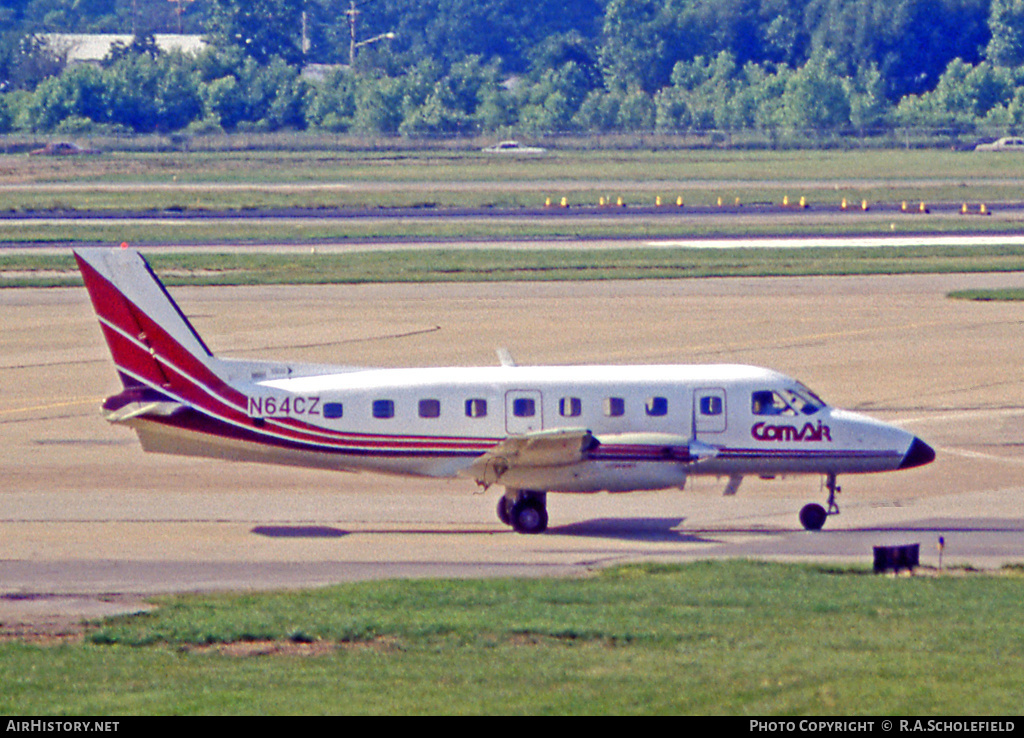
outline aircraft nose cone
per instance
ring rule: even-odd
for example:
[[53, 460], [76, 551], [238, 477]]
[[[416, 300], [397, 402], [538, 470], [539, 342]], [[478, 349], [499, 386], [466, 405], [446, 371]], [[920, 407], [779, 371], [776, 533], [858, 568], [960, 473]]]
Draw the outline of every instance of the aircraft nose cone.
[[934, 460], [936, 455], [934, 449], [919, 438], [915, 436], [898, 469], [906, 469], [926, 465]]

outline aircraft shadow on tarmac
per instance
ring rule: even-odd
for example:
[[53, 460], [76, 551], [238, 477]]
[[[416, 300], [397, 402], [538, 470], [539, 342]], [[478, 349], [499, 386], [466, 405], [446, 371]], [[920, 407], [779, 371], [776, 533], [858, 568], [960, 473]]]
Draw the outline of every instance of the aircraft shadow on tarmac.
[[[722, 526], [679, 530], [685, 519], [680, 517], [662, 518], [598, 518], [549, 528], [547, 535], [657, 542], [709, 544], [721, 542], [720, 537], [724, 535], [744, 535], [775, 536], [795, 534], [822, 536], [880, 533], [1024, 533], [1024, 519], [976, 518], [945, 518], [929, 519], [899, 524], [827, 529], [821, 531], [807, 532], [800, 528], [773, 528], [742, 526]], [[352, 531], [329, 526], [313, 525], [263, 525], [252, 528], [253, 534], [269, 538], [291, 539], [304, 538], [340, 538], [352, 535]], [[510, 533], [509, 529], [422, 529], [389, 529], [359, 530], [365, 534], [412, 534], [467, 535]]]
[[829, 536], [878, 533], [933, 533], [937, 534], [960, 533], [1024, 533], [1024, 519], [984, 518], [936, 518], [898, 524], [827, 529], [820, 531], [806, 531], [799, 526], [774, 528], [747, 526], [716, 526], [712, 528], [694, 528], [678, 530], [686, 518], [636, 518], [630, 519], [612, 518], [608, 519], [596, 519], [549, 528], [549, 533], [570, 536], [668, 542], [717, 543], [722, 535], [743, 535], [778, 536], [796, 534], [812, 536]]
[[426, 527], [420, 528], [391, 528], [385, 529], [361, 528], [357, 531], [345, 530], [328, 526], [306, 525], [264, 525], [251, 528], [251, 533], [269, 538], [340, 538], [355, 534], [370, 535], [396, 534], [405, 535], [473, 535], [505, 533], [506, 529], [480, 528], [447, 529]]
[[[549, 528], [548, 535], [558, 535], [629, 540], [705, 543], [712, 543], [715, 539], [702, 537], [691, 532], [674, 530], [683, 522], [684, 518], [645, 518], [625, 519], [614, 518], [610, 519], [597, 519]], [[339, 538], [349, 536], [354, 532], [330, 526], [310, 525], [283, 525], [260, 525], [251, 529], [251, 533], [268, 538], [292, 539], [303, 538]], [[416, 529], [386, 529], [359, 530], [364, 534], [430, 534], [453, 535], [511, 533], [511, 529], [450, 529], [420, 528]]]
[[676, 530], [686, 518], [668, 518], [601, 518], [554, 527], [548, 529], [549, 534], [580, 537], [602, 538], [654, 542], [691, 543], [712, 543], [717, 542], [712, 538], [703, 536], [693, 531]]
[[257, 526], [252, 529], [251, 533], [270, 538], [338, 538], [350, 535], [350, 532], [327, 526], [303, 525], [275, 525], [271, 526]]

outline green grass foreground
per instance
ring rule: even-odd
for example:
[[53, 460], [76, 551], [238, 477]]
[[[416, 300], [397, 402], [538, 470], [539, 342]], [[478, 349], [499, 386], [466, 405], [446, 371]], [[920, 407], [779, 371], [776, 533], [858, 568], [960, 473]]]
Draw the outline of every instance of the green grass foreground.
[[956, 299], [961, 299], [973, 301], [1003, 301], [1007, 302], [1024, 301], [1024, 287], [1017, 289], [967, 290], [950, 292], [949, 297]]
[[[803, 249], [646, 249], [558, 250], [492, 249], [381, 251], [354, 253], [154, 253], [147, 255], [154, 268], [169, 285], [236, 285], [419, 282], [552, 281], [747, 276], [789, 276], [1024, 271], [1024, 247], [994, 247], [809, 248]], [[80, 285], [81, 281], [71, 255], [0, 255], [0, 287], [43, 287]]]
[[604, 570], [584, 578], [397, 581], [359, 583], [293, 593], [166, 597], [152, 613], [109, 620], [91, 628], [84, 643], [47, 646], [13, 642], [0, 643], [0, 712], [7, 714], [557, 714], [909, 715], [1018, 715], [1024, 674], [1024, 622], [1019, 618], [1024, 578], [1018, 566], [991, 573], [963, 571], [894, 577], [853, 569], [722, 560], [675, 566], [643, 565]]

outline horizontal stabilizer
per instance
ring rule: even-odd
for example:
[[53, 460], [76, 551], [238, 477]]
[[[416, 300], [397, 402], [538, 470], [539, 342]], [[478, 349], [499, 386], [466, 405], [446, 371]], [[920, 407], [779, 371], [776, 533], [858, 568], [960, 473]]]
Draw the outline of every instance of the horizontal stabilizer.
[[179, 411], [185, 406], [177, 402], [152, 402], [148, 403], [130, 403], [114, 411], [108, 411], [104, 413], [106, 419], [112, 423], [122, 423], [141, 416], [158, 417], [168, 417]]
[[104, 416], [110, 423], [122, 423], [141, 416], [160, 417], [169, 417], [183, 408], [183, 404], [165, 396], [160, 393], [148, 388], [137, 386], [126, 389], [117, 395], [107, 398], [103, 405]]

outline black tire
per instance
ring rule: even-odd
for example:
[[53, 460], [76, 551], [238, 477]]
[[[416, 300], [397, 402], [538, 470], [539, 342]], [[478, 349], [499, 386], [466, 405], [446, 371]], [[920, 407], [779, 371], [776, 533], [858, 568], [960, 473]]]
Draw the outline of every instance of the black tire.
[[512, 525], [510, 514], [508, 501], [503, 494], [498, 500], [497, 507], [497, 515], [500, 521], [504, 524], [510, 526]]
[[799, 516], [800, 522], [806, 530], [811, 530], [816, 531], [822, 528], [827, 518], [827, 512], [823, 506], [815, 503], [804, 506], [801, 510]]
[[546, 530], [548, 523], [548, 516], [545, 505], [536, 499], [525, 498], [518, 501], [511, 508], [511, 525], [516, 532], [524, 534], [538, 534]]

